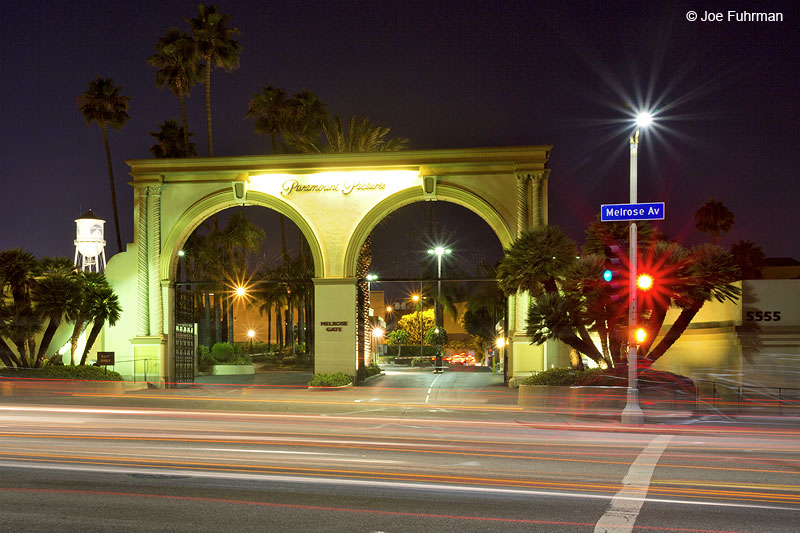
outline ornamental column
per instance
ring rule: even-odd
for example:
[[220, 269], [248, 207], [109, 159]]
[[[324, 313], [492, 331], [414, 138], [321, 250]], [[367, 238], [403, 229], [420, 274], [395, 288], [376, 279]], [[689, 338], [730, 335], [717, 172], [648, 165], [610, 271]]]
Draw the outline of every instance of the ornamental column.
[[528, 197], [528, 189], [530, 180], [528, 175], [523, 175], [517, 174], [517, 183], [516, 206], [517, 217], [516, 237], [519, 238], [522, 234], [530, 229], [528, 217], [528, 210], [529, 206]]
[[148, 251], [148, 186], [136, 187], [137, 205], [137, 220], [135, 241], [137, 245], [137, 291], [136, 332], [137, 336], [149, 336], [150, 332], [149, 305], [149, 292]]
[[149, 295], [149, 325], [150, 335], [155, 336], [163, 334], [163, 304], [160, 272], [161, 238], [161, 193], [162, 187], [158, 185], [150, 185], [148, 191], [147, 227]]

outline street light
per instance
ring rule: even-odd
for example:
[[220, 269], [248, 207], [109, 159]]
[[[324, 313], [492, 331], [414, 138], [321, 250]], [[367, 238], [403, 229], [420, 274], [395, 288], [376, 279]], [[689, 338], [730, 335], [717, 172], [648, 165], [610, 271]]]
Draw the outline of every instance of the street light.
[[250, 341], [250, 353], [252, 356], [253, 350], [253, 341], [255, 336], [255, 332], [253, 329], [249, 329], [247, 333], [248, 336]]
[[[440, 246], [438, 246], [433, 249], [427, 251], [430, 253], [436, 255], [438, 268], [437, 269], [437, 298], [435, 310], [434, 323], [436, 328], [443, 327], [441, 313], [441, 280], [442, 256], [451, 253], [451, 250]], [[436, 359], [436, 367], [437, 371], [441, 371], [441, 363], [442, 359], [441, 348], [437, 348]], [[437, 328], [437, 347], [439, 337]]]
[[421, 294], [413, 294], [411, 298], [413, 302], [417, 303], [417, 310], [419, 315], [420, 329], [420, 357], [423, 357], [423, 320], [421, 306]]
[[[638, 392], [638, 362], [637, 358], [638, 342], [636, 337], [637, 313], [637, 259], [638, 255], [637, 226], [635, 222], [631, 222], [629, 232], [629, 302], [628, 325], [628, 384], [626, 405], [621, 415], [621, 423], [639, 425], [643, 423], [643, 413], [639, 405]], [[637, 171], [638, 151], [640, 128], [645, 128], [653, 122], [653, 117], [649, 112], [643, 111], [636, 116], [636, 128], [630, 139], [630, 204], [637, 204], [637, 194], [638, 178]]]

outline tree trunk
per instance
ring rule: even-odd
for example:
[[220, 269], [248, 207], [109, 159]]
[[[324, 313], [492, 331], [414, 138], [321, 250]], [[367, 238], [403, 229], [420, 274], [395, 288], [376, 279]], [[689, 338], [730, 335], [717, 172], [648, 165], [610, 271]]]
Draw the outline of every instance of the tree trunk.
[[660, 358], [680, 337], [684, 333], [691, 321], [703, 306], [704, 300], [695, 300], [690, 307], [683, 309], [678, 317], [659, 343], [645, 358], [647, 362], [648, 366]]
[[41, 340], [36, 359], [37, 363], [45, 358], [49, 346], [60, 324], [60, 321], [51, 317], [46, 328]]
[[181, 115], [181, 119], [183, 128], [184, 157], [188, 158], [190, 153], [189, 148], [189, 138], [188, 123], [186, 114], [185, 99], [184, 90], [181, 83], [181, 87], [179, 89], [179, 99]]
[[208, 139], [209, 157], [213, 157], [212, 125], [211, 118], [211, 86], [210, 88], [211, 78], [212, 62], [211, 58], [208, 54], [205, 58], [206, 62], [205, 85], [206, 108], [207, 122], [207, 131]]
[[234, 345], [235, 339], [234, 316], [234, 303], [232, 300], [228, 305], [228, 338], [230, 343]]
[[[220, 313], [221, 299], [219, 295], [219, 290], [214, 295], [214, 331], [215, 335], [214, 339], [214, 343], [222, 342], [222, 325]], [[210, 347], [209, 348], [213, 347], [213, 343]]]
[[84, 320], [80, 318], [76, 320], [71, 337], [71, 344], [70, 348], [71, 356], [71, 365], [74, 366], [75, 364], [75, 357], [77, 349], [77, 343], [84, 326]]
[[80, 361], [80, 365], [85, 365], [88, 354], [97, 338], [105, 322], [101, 320], [95, 320], [94, 322], [88, 338]]
[[208, 292], [203, 292], [203, 308], [202, 315], [203, 317], [204, 331], [201, 343], [205, 345], [210, 349], [212, 345], [211, 339], [212, 341], [211, 306], [211, 297]]
[[271, 353], [271, 316], [272, 314], [271, 309], [272, 307], [270, 303], [267, 308], [267, 351]]
[[109, 176], [112, 205], [116, 234], [116, 238], [118, 246], [118, 252], [122, 252], [121, 238], [120, 233], [116, 196], [114, 175], [107, 130], [107, 123], [102, 121], [101, 125], [107, 161], [108, 172]]
[[0, 338], [0, 359], [7, 367], [11, 368], [18, 367], [22, 366], [22, 362], [8, 345], [5, 339]]

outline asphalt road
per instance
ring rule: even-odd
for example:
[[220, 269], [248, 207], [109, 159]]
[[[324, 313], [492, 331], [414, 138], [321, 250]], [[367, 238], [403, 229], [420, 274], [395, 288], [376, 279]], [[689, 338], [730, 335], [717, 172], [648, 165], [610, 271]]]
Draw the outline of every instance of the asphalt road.
[[0, 531], [609, 531], [795, 531], [800, 513], [800, 446], [796, 429], [703, 426], [649, 426], [633, 429], [609, 422], [578, 421], [517, 408], [514, 391], [502, 387], [502, 377], [484, 373], [399, 371], [351, 389], [316, 391], [289, 383], [238, 388], [223, 385], [171, 390], [147, 390], [117, 394], [54, 386], [29, 388], [25, 393], [0, 397]]

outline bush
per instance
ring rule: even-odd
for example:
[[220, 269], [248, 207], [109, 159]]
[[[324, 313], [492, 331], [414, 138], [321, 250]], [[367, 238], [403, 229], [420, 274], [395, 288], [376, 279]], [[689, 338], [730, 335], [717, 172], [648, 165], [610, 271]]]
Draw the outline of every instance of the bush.
[[[579, 386], [614, 386], [627, 387], [627, 366], [621, 365], [620, 367], [605, 370], [597, 368], [580, 371], [570, 368], [556, 368], [547, 370], [531, 376], [522, 381], [523, 385]], [[638, 374], [639, 388], [645, 388], [666, 387], [678, 389], [692, 394], [695, 389], [693, 381], [687, 377], [663, 371], [654, 370], [650, 368], [640, 368]]]
[[215, 361], [210, 355], [209, 353], [198, 358], [198, 371], [204, 373], [213, 373], [213, 368]]
[[208, 346], [204, 345], [199, 345], [198, 348], [198, 354], [200, 358], [205, 357], [209, 357], [210, 355], [210, 351]]
[[367, 377], [380, 374], [381, 373], [381, 369], [377, 364], [373, 362], [373, 363], [366, 367], [365, 369]]
[[235, 349], [231, 344], [227, 343], [217, 343], [213, 345], [211, 350], [211, 354], [214, 360], [219, 363], [228, 364], [228, 361], [233, 361], [235, 358]]
[[315, 374], [309, 384], [310, 386], [321, 387], [336, 387], [350, 385], [353, 381], [351, 376], [347, 375], [342, 372], [339, 372], [334, 374]]
[[281, 361], [283, 365], [293, 365], [297, 362], [297, 358], [294, 356], [284, 356]]
[[0, 370], [0, 376], [23, 378], [54, 379], [85, 380], [96, 381], [123, 381], [122, 376], [118, 373], [114, 371], [107, 371], [100, 367], [90, 365], [76, 366], [51, 365], [42, 368], [34, 369], [22, 369], [18, 370], [8, 369], [4, 369]]
[[430, 357], [417, 357], [411, 360], [411, 365], [415, 367], [426, 367], [433, 366], [434, 362]]
[[522, 381], [522, 385], [539, 385], [562, 386], [571, 386], [575, 385], [584, 378], [588, 378], [603, 372], [601, 369], [593, 369], [581, 371], [570, 368], [553, 368], [533, 375]]

